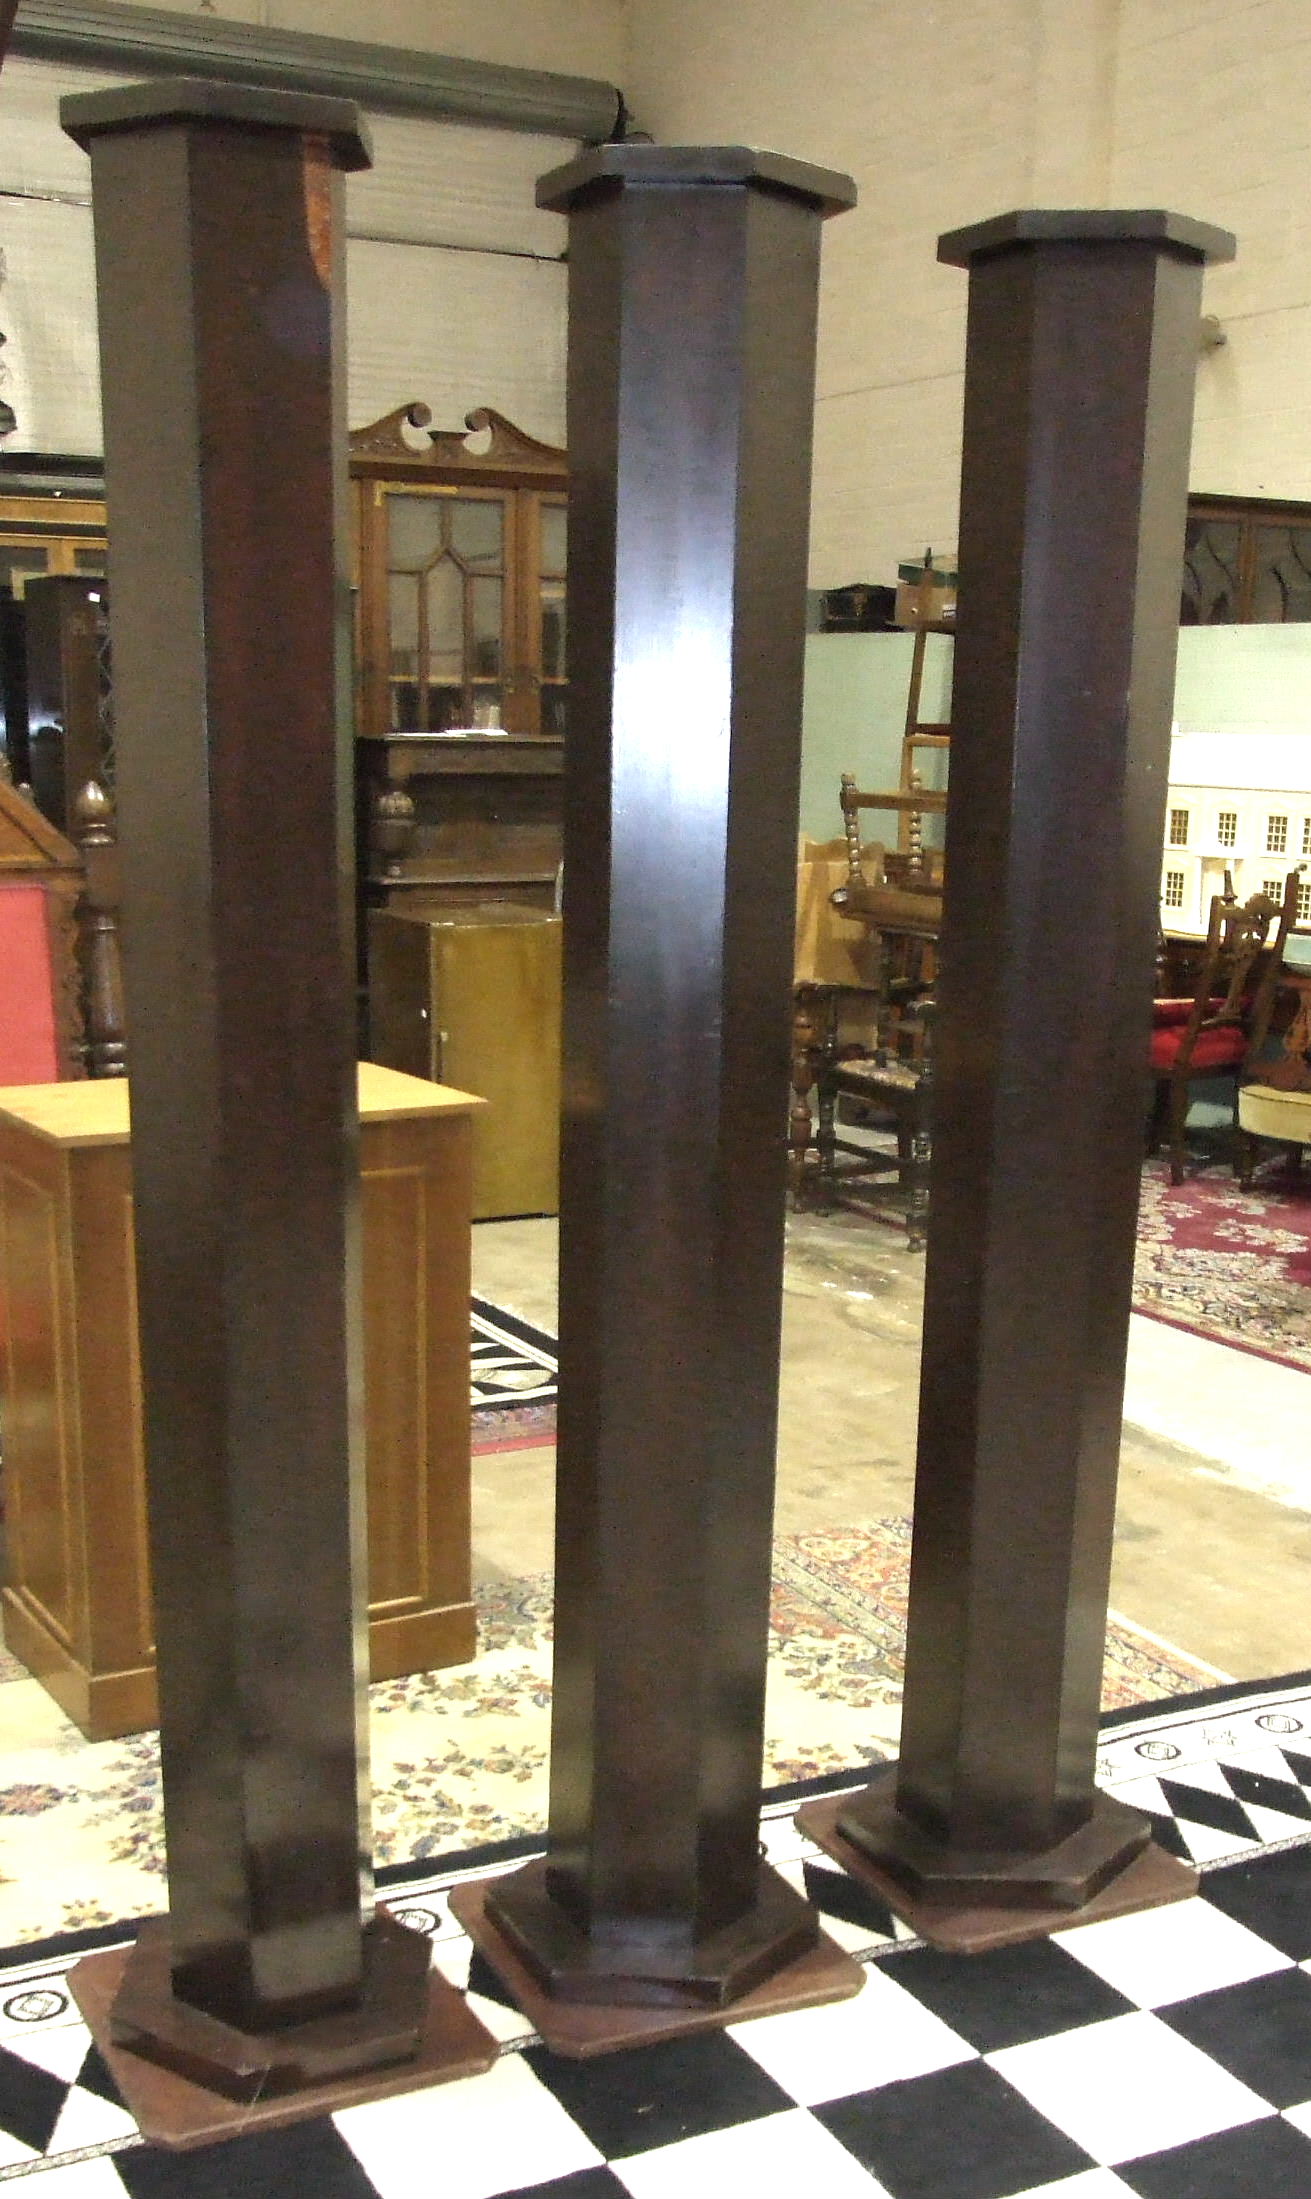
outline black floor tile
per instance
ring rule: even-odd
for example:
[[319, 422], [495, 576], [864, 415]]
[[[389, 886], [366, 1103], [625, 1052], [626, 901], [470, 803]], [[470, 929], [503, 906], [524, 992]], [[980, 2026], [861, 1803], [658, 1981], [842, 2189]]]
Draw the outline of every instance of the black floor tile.
[[892, 2199], [1005, 2199], [1093, 2166], [1091, 2158], [1036, 2111], [997, 2072], [982, 2062], [969, 2062], [928, 2076], [904, 2081], [815, 2107], [811, 2112], [881, 2182]]
[[68, 2095], [67, 2084], [8, 2050], [0, 2048], [0, 2128], [37, 2152], [43, 2152], [47, 2146]]
[[317, 2118], [307, 2122], [189, 2152], [174, 2152], [151, 2146], [115, 2154], [114, 2165], [130, 2199], [312, 2199], [377, 2199], [376, 2187], [328, 2118]]
[[1204, 1897], [1238, 1922], [1243, 1923], [1296, 1962], [1311, 1958], [1311, 1844], [1272, 1855], [1250, 1858], [1207, 1872], [1203, 1882]]
[[612, 2160], [793, 2108], [795, 2103], [737, 2043], [718, 2030], [580, 2061], [557, 2057], [544, 2048], [527, 2048], [524, 2058], [602, 2154]]
[[1136, 2005], [1065, 1951], [1045, 1939], [964, 1959], [929, 1948], [919, 1948], [887, 1958], [886, 1973], [983, 2054], [1131, 2012]]
[[873, 1892], [839, 1869], [806, 1861], [803, 1870], [805, 1893], [822, 1914], [869, 1930], [872, 1938], [894, 1939], [893, 1911]]
[[1223, 1774], [1239, 1803], [1256, 1805], [1311, 1820], [1311, 1801], [1294, 1781], [1281, 1779], [1233, 1765], [1225, 1765]]
[[98, 2047], [93, 2042], [83, 2061], [76, 2080], [79, 2086], [114, 2105], [126, 2108], [126, 2103], [116, 2082]]
[[1238, 1801], [1215, 1792], [1163, 1777], [1160, 1781], [1161, 1790], [1169, 1807], [1180, 1819], [1241, 1838], [1255, 1841], [1260, 1837]]
[[478, 1949], [474, 1948], [471, 1953], [467, 1984], [468, 1990], [509, 2009], [516, 2009], [519, 2005], [502, 1981], [498, 1973]]
[[1279, 2117], [1274, 2116], [1128, 2164], [1117, 2164], [1115, 2174], [1141, 2199], [1307, 2199], [1311, 2192], [1311, 2141]]
[[1190, 2041], [1272, 2105], [1279, 2109], [1311, 2102], [1311, 1977], [1294, 1967], [1157, 2008], [1157, 2017]]

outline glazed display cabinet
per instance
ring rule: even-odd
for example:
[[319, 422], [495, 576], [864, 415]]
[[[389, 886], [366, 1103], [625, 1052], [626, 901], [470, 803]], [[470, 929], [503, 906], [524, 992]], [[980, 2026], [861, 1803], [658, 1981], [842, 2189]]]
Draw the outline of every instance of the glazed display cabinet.
[[565, 593], [567, 475], [564, 451], [534, 440], [489, 408], [470, 413], [465, 432], [431, 430], [426, 406], [400, 408], [350, 438], [357, 538], [357, 729], [359, 734], [361, 867], [370, 905], [414, 908], [497, 899], [549, 903], [560, 858], [560, 783], [567, 697]]

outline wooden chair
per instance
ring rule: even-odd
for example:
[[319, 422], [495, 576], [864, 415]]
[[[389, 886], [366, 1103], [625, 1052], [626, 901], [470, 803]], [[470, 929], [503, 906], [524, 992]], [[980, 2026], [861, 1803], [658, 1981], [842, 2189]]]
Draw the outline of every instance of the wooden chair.
[[[913, 775], [895, 792], [864, 792], [849, 773], [842, 776], [840, 797], [847, 855], [847, 878], [829, 897], [843, 917], [859, 919], [871, 937], [876, 965], [870, 984], [800, 987], [793, 1076], [794, 1094], [812, 1075], [816, 1094], [815, 1195], [819, 1203], [887, 1207], [882, 1179], [894, 1174], [903, 1199], [909, 1249], [920, 1250], [925, 1240], [929, 1201], [932, 999], [943, 892], [942, 855], [923, 844], [923, 813], [945, 809], [946, 794], [913, 784]], [[909, 824], [905, 847], [894, 853], [863, 844], [860, 829], [861, 808], [895, 809]], [[857, 995], [873, 1035], [868, 1043], [844, 1043], [841, 1016]], [[893, 1131], [895, 1152], [839, 1132], [839, 1109], [852, 1118], [845, 1127]], [[793, 1135], [794, 1183], [802, 1184], [798, 1136]], [[794, 1111], [794, 1124], [810, 1121], [804, 1104]]]
[[26, 793], [0, 777], [0, 1086], [53, 1082], [90, 1075], [125, 1074], [117, 929], [117, 872], [112, 800], [94, 783], [85, 788], [76, 805], [81, 851], [40, 813]]
[[1155, 1001], [1148, 1056], [1155, 1087], [1149, 1126], [1148, 1150], [1156, 1152], [1167, 1130], [1172, 1183], [1184, 1181], [1185, 1131], [1192, 1083], [1202, 1078], [1239, 1077], [1256, 1030], [1264, 1028], [1296, 907], [1298, 871], [1288, 873], [1281, 901], [1261, 891], [1240, 906], [1228, 892], [1212, 898], [1206, 942], [1193, 997]]

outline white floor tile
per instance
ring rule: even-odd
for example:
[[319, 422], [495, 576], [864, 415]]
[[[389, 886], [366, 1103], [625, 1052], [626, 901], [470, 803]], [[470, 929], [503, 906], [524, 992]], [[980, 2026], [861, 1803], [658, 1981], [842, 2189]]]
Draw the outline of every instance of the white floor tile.
[[486, 2199], [519, 2186], [546, 2182], [601, 2163], [602, 2156], [524, 2061], [513, 2055], [503, 2058], [487, 2074], [408, 2095], [342, 2110], [332, 2119], [383, 2199], [431, 2199], [439, 2188], [442, 2199]]
[[710, 2195], [750, 2195], [750, 2199], [794, 2199], [805, 2191], [823, 2192], [825, 2199], [889, 2199], [885, 2188], [820, 2124], [802, 2110], [762, 2117], [748, 2124], [680, 2142], [612, 2164], [612, 2172], [635, 2199], [710, 2199]]
[[730, 2027], [730, 2034], [795, 2100], [807, 2105], [830, 2101], [880, 2085], [922, 2075], [974, 2058], [973, 2050], [924, 2005], [876, 1967], [868, 1971], [862, 1992], [852, 1999], [822, 2007], [773, 2016]]
[[1097, 2168], [1038, 2187], [1030, 2187], [1016, 2199], [1134, 2199], [1130, 2188], [1111, 2169]]
[[1181, 1818], [1178, 1822], [1178, 1828], [1194, 1862], [1203, 1868], [1213, 1862], [1260, 1852], [1260, 1842], [1255, 1839], [1247, 1839]]
[[1250, 1802], [1244, 1801], [1243, 1807], [1262, 1841], [1273, 1844], [1305, 1838], [1311, 1830], [1311, 1820]]
[[1037, 2108], [1103, 2166], [1172, 2148], [1270, 2114], [1269, 2104], [1149, 2013], [1136, 2012], [991, 2054], [985, 2059]]
[[[1282, 2111], [1284, 2119], [1302, 2132], [1306, 2136], [1311, 2137], [1311, 2101], [1300, 2105], [1286, 2108]], [[1283, 2199], [1283, 2195], [1270, 2194], [1270, 2199]]]
[[136, 2129], [135, 2120], [125, 2109], [75, 2085], [62, 2109], [47, 2151], [54, 2155], [112, 2142], [134, 2134]]
[[26, 2034], [17, 2028], [4, 2039], [5, 2051], [10, 2052], [63, 2081], [71, 2083], [77, 2076], [84, 2062], [91, 2043], [89, 2030], [79, 2021], [29, 2030]]
[[1241, 1982], [1290, 1966], [1291, 1960], [1251, 1930], [1199, 1898], [1089, 1925], [1053, 1935], [1054, 1941], [1139, 2006], [1149, 2008]]

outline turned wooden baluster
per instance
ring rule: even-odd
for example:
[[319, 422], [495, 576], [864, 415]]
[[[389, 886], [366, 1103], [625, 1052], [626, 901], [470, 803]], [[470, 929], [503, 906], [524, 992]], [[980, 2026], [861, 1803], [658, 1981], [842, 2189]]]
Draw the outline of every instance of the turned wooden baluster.
[[78, 912], [84, 1032], [83, 1052], [87, 1073], [92, 1078], [125, 1076], [127, 1070], [125, 1020], [118, 919], [119, 899], [116, 820], [113, 797], [94, 779], [83, 787], [74, 805], [74, 837], [83, 852], [86, 880]]

